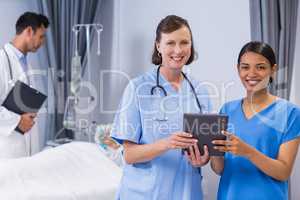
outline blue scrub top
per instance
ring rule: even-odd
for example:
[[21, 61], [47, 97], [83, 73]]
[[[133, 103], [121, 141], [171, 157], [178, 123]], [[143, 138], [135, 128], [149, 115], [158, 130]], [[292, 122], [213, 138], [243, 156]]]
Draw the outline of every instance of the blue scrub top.
[[[280, 145], [296, 138], [300, 136], [300, 109], [284, 99], [278, 99], [266, 108], [249, 119], [246, 118], [242, 109], [242, 100], [233, 101], [226, 104], [222, 107], [221, 112], [229, 116], [229, 124], [228, 131], [233, 133], [239, 137], [245, 142], [258, 150], [270, 158], [276, 159], [279, 151]], [[236, 156], [230, 153], [225, 153], [224, 170], [221, 176], [218, 193], [218, 200], [254, 200], [268, 200], [273, 199], [288, 200], [288, 181], [278, 181], [265, 174], [247, 159], [241, 156]]]
[[[165, 97], [162, 91], [156, 90], [153, 95], [150, 94], [151, 88], [156, 85], [156, 73], [157, 67], [144, 74], [130, 81], [124, 92], [119, 109], [115, 117], [114, 124], [111, 135], [114, 139], [131, 141], [140, 144], [148, 144], [153, 143], [158, 140], [169, 136], [174, 132], [183, 130], [183, 113], [189, 112], [198, 113], [199, 109], [197, 105], [196, 100], [187, 81], [183, 80], [181, 87], [178, 92], [160, 74], [159, 79], [160, 84], [164, 87], [168, 95]], [[201, 169], [192, 167], [180, 150], [170, 150], [148, 162], [132, 164], [125, 164], [117, 199], [126, 200], [136, 199], [139, 200], [196, 200], [202, 199], [201, 178]], [[194, 86], [201, 105], [204, 112], [208, 112], [211, 108], [207, 91], [200, 83], [189, 77], [188, 77]]]

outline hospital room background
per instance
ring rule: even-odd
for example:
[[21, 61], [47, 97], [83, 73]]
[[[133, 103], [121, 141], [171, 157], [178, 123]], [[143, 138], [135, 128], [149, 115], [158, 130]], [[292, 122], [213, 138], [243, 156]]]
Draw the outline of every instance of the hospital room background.
[[[47, 44], [40, 49], [36, 54], [29, 54], [29, 61], [33, 67], [41, 72], [36, 78], [40, 83], [38, 89], [46, 93], [48, 97], [45, 107], [47, 112], [40, 115], [39, 124], [40, 134], [36, 136], [32, 148], [35, 154], [50, 147], [54, 139], [67, 137], [79, 141], [94, 142], [89, 136], [90, 127], [94, 124], [108, 124], [112, 122], [116, 110], [123, 90], [128, 80], [150, 69], [152, 65], [150, 64], [156, 25], [161, 18], [169, 14], [175, 14], [186, 18], [190, 23], [196, 50], [198, 54], [197, 59], [187, 70], [200, 80], [206, 82], [209, 86], [214, 112], [216, 112], [224, 102], [239, 98], [243, 95], [244, 91], [237, 74], [236, 67], [238, 52], [244, 43], [254, 38], [259, 38], [258, 32], [263, 30], [258, 30], [258, 9], [259, 1], [239, 0], [228, 0], [224, 1], [214, 0], [191, 0], [187, 1], [173, 0], [153, 0], [149, 1], [133, 0], [73, 0], [50, 0], [46, 1], [32, 0], [0, 0], [0, 30], [1, 34], [0, 41], [1, 47], [15, 35], [14, 25], [17, 18], [26, 11], [43, 12], [50, 20], [50, 26], [47, 32]], [[92, 90], [87, 89], [87, 85], [81, 87], [79, 94], [79, 102], [82, 109], [92, 105], [90, 112], [78, 114], [77, 118], [82, 119], [82, 128], [76, 132], [64, 129], [63, 122], [67, 98], [69, 93], [71, 73], [71, 61], [75, 51], [75, 33], [72, 29], [73, 24], [86, 24], [99, 23], [104, 26], [100, 36], [99, 44], [96, 30], [91, 28], [90, 41], [90, 57], [87, 56], [86, 34], [80, 31], [79, 44], [79, 53], [85, 55], [82, 66], [82, 81], [91, 82]], [[283, 93], [285, 97], [300, 106], [300, 66], [300, 11], [295, 17], [293, 22], [287, 31], [295, 31], [293, 56], [290, 76], [285, 79], [289, 89]], [[204, 168], [203, 190], [205, 199], [215, 199], [218, 184], [218, 178], [207, 164]], [[294, 200], [299, 199], [300, 169], [300, 157], [299, 152], [290, 181], [290, 199]], [[101, 55], [97, 52], [100, 44]], [[286, 15], [293, 12], [287, 11]]]

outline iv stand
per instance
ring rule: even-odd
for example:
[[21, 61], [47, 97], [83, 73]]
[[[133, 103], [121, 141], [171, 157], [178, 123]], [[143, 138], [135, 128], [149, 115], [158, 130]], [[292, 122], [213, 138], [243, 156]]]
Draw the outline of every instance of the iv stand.
[[[90, 62], [90, 54], [91, 56], [90, 49], [90, 28], [94, 27], [98, 35], [98, 40], [97, 53], [98, 57], [101, 53], [100, 48], [100, 35], [103, 30], [103, 26], [100, 24], [77, 24], [73, 26], [72, 31], [76, 32], [75, 33], [75, 35], [78, 30], [79, 32], [81, 28], [85, 28], [86, 32], [87, 50], [87, 61], [88, 79], [90, 82], [91, 78], [91, 72], [90, 67], [91, 69]], [[75, 55], [77, 54], [78, 56], [78, 46], [76, 45], [77, 49], [76, 47]], [[77, 44], [77, 41], [76, 42]]]
[[[72, 95], [67, 97], [64, 114], [64, 118], [63, 127], [56, 134], [53, 141], [46, 142], [50, 146], [57, 146], [61, 144], [71, 142], [73, 139], [66, 138], [62, 138], [58, 139], [57, 137], [65, 130], [71, 130], [75, 132], [78, 131], [78, 127], [76, 115], [76, 107], [78, 104], [79, 99], [78, 97], [78, 93], [80, 90], [80, 80], [83, 75], [81, 72], [81, 60], [78, 51], [78, 34], [81, 29], [85, 28], [87, 50], [86, 54], [87, 64], [86, 68], [87, 68], [88, 81], [91, 82], [91, 63], [90, 58], [91, 54], [90, 45], [90, 40], [91, 28], [94, 28], [97, 33], [98, 40], [97, 47], [97, 53], [98, 57], [101, 53], [100, 48], [100, 35], [103, 30], [103, 26], [100, 24], [95, 23], [91, 24], [75, 24], [72, 28], [72, 30], [75, 34], [75, 55], [72, 60], [72, 67], [77, 65], [80, 69], [79, 77], [75, 80], [72, 79], [75, 77], [71, 77], [71, 81], [79, 82], [79, 87], [72, 90], [72, 82], [71, 85], [71, 91]], [[89, 96], [88, 105], [95, 99], [93, 96]], [[88, 121], [90, 122], [91, 115], [88, 113]]]

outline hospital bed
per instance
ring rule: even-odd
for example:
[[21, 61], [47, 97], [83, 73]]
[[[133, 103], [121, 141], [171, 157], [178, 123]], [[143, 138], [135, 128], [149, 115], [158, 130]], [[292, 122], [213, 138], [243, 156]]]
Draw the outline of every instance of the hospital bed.
[[113, 200], [121, 177], [122, 169], [106, 156], [97, 144], [84, 142], [72, 142], [56, 147], [45, 150], [31, 157], [5, 160], [5, 159], [0, 160], [0, 199], [9, 200], [109, 200]]

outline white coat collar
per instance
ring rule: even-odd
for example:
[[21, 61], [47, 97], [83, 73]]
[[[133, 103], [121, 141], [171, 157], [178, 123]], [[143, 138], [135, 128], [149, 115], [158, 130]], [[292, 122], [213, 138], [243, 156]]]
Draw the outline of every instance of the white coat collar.
[[24, 71], [20, 63], [19, 57], [17, 56], [12, 47], [14, 46], [9, 43], [6, 43], [4, 47], [7, 52], [8, 55], [10, 60], [13, 74], [13, 81], [19, 80], [23, 82], [28, 83], [28, 80]]
[[7, 47], [8, 45], [9, 47], [15, 54], [19, 60], [26, 59], [27, 59], [27, 54], [22, 53], [19, 49], [18, 49], [11, 43], [7, 43]]

